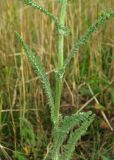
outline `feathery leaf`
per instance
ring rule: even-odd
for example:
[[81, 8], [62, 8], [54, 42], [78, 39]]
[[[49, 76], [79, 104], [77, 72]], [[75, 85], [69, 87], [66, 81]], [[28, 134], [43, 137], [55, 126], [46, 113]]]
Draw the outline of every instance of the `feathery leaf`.
[[48, 100], [50, 106], [51, 112], [51, 116], [53, 123], [54, 121], [54, 100], [53, 98], [51, 89], [49, 81], [47, 76], [44, 70], [44, 68], [40, 61], [39, 57], [36, 57], [33, 51], [29, 49], [29, 48], [25, 42], [23, 40], [20, 35], [16, 32], [16, 35], [23, 48], [25, 51], [28, 58], [36, 72], [40, 78], [43, 84], [44, 89], [46, 94], [47, 94]]
[[54, 134], [54, 138], [55, 138], [54, 142], [53, 149], [52, 153], [55, 154], [59, 153], [57, 154], [59, 154], [60, 148], [65, 139], [67, 135], [70, 131], [71, 129], [78, 125], [80, 126], [82, 123], [89, 119], [89, 118], [92, 114], [92, 112], [90, 111], [88, 112], [81, 112], [74, 114], [71, 116], [66, 116], [61, 122], [58, 128], [56, 130], [55, 128]]
[[75, 149], [75, 146], [77, 142], [81, 137], [82, 136], [85, 134], [88, 128], [93, 121], [95, 116], [94, 114], [92, 115], [90, 115], [81, 125], [78, 129], [75, 129], [75, 131], [70, 133], [70, 136], [67, 143], [65, 147], [65, 150], [61, 158], [63, 160], [71, 160], [72, 155]]
[[65, 69], [68, 64], [69, 64], [72, 59], [73, 58], [74, 58], [76, 51], [77, 53], [81, 46], [83, 46], [91, 37], [93, 32], [97, 31], [100, 27], [104, 25], [111, 17], [114, 17], [114, 11], [110, 10], [111, 11], [103, 11], [101, 15], [95, 23], [91, 25], [87, 31], [85, 33], [79, 40], [75, 42], [70, 52], [70, 54], [68, 58], [66, 60], [64, 64], [63, 71], [64, 74], [65, 70]]
[[46, 15], [52, 19], [55, 23], [57, 27], [57, 29], [60, 34], [67, 35], [70, 33], [70, 29], [67, 28], [69, 27], [65, 27], [60, 24], [59, 25], [59, 21], [58, 17], [57, 17], [50, 12], [46, 9], [40, 5], [36, 4], [33, 0], [23, 0], [25, 4], [26, 4], [39, 10]]
[[23, 0], [25, 4], [26, 4], [39, 10], [46, 15], [50, 17], [53, 21], [57, 23], [58, 22], [58, 18], [48, 11], [48, 10], [41, 6], [37, 4], [32, 0]]

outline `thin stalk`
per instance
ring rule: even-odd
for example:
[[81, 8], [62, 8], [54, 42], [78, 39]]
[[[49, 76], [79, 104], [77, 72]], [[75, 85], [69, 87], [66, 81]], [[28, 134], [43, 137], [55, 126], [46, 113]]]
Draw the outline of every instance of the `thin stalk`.
[[[62, 78], [56, 78], [56, 90], [55, 105], [55, 112], [54, 110], [55, 117], [55, 121], [56, 123], [54, 125], [55, 128], [57, 128], [59, 123], [59, 116], [60, 102], [61, 98], [62, 86], [63, 83]], [[64, 59], [63, 55], [64, 49], [64, 35], [60, 33], [63, 31], [60, 29], [59, 28], [60, 35], [59, 33], [58, 46], [58, 69], [62, 68], [64, 63]], [[60, 13], [59, 24], [63, 27], [64, 27], [66, 14], [67, 2], [67, 0], [63, 0], [62, 2], [61, 0], [61, 6]], [[59, 154], [58, 152], [60, 151], [56, 151], [54, 154], [53, 159], [55, 160], [59, 160]], [[54, 139], [55, 141], [55, 136]]]
[[[0, 134], [2, 131], [2, 111], [3, 105], [2, 96], [0, 92]], [[2, 140], [0, 136], [0, 142]]]
[[[62, 88], [62, 82], [63, 82], [61, 78], [57, 78], [56, 81], [56, 90], [55, 105], [55, 114], [56, 122], [55, 127], [57, 127], [59, 123], [59, 113], [60, 103]], [[64, 35], [62, 33], [62, 29], [59, 29], [60, 35], [59, 33], [58, 46], [58, 68], [62, 68], [64, 63], [63, 50], [64, 52]], [[59, 23], [63, 28], [65, 24], [66, 11], [67, 5], [67, 0], [63, 0], [62, 2], [61, 0], [61, 5], [60, 14]]]

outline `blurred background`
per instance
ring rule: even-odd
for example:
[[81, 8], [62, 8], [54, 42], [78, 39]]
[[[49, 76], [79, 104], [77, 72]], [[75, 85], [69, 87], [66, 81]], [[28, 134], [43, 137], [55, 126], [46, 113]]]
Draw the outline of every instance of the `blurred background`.
[[[0, 158], [4, 160], [8, 158], [13, 160], [18, 159], [24, 155], [28, 159], [37, 159], [41, 160], [46, 153], [46, 148], [50, 141], [50, 132], [51, 128], [50, 115], [47, 102], [47, 98], [44, 94], [40, 80], [34, 72], [24, 52], [16, 38], [15, 31], [19, 32], [29, 46], [37, 52], [43, 63], [53, 88], [54, 90], [55, 83], [53, 71], [57, 64], [57, 47], [58, 35], [54, 23], [46, 16], [45, 16], [39, 11], [22, 3], [22, 0], [1, 0], [0, 3], [0, 145]], [[114, 159], [114, 137], [113, 133], [103, 117], [101, 112], [104, 112], [112, 128], [114, 128], [114, 50], [114, 20], [113, 18], [102, 28], [95, 33], [94, 33], [90, 41], [79, 50], [74, 59], [67, 69], [64, 81], [63, 92], [61, 102], [61, 111], [64, 115], [71, 114], [84, 107], [84, 111], [91, 110], [96, 114], [96, 120], [85, 137], [80, 141], [78, 146], [74, 155], [74, 160], [110, 160]], [[114, 0], [69, 0], [68, 5], [66, 24], [71, 29], [71, 35], [65, 36], [64, 55], [65, 59], [68, 56], [74, 40], [79, 39], [92, 23], [94, 23], [101, 14], [104, 9], [110, 10], [111, 7], [114, 11]], [[38, 4], [43, 6], [55, 15], [59, 17], [59, 3], [55, 0], [33, 0]], [[95, 98], [92, 97], [95, 96], [99, 103], [99, 106], [96, 102]]]

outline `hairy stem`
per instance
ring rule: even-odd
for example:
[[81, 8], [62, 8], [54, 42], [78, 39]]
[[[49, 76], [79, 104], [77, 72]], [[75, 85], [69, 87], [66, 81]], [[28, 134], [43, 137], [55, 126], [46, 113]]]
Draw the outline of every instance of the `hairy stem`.
[[[56, 90], [55, 105], [55, 112], [56, 122], [55, 127], [57, 127], [59, 123], [59, 115], [60, 101], [61, 97], [62, 85], [62, 77], [61, 79], [60, 77], [56, 79]], [[63, 58], [64, 43], [64, 35], [62, 33], [62, 29], [59, 29], [59, 34], [60, 32], [58, 42], [58, 69], [63, 67], [64, 59], [63, 61], [64, 56]], [[67, 0], [63, 0], [61, 3], [61, 7], [60, 14], [59, 22], [62, 27], [64, 27], [66, 14], [67, 2]]]

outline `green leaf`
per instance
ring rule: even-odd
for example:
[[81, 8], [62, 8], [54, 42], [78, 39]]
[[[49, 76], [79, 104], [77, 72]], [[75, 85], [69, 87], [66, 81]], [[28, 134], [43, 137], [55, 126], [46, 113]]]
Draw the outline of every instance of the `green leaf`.
[[15, 151], [14, 155], [17, 160], [27, 160], [27, 158], [21, 153], [17, 151]]
[[94, 115], [90, 115], [80, 126], [78, 129], [75, 129], [74, 133], [73, 130], [70, 134], [70, 136], [67, 143], [65, 147], [65, 150], [63, 154], [61, 159], [64, 160], [71, 160], [73, 152], [74, 152], [75, 148], [75, 146], [78, 140], [80, 140], [81, 136], [82, 136], [86, 133], [88, 128], [93, 121], [94, 119]]
[[109, 158], [104, 156], [100, 156], [102, 157], [102, 160], [112, 160]]
[[48, 102], [50, 107], [51, 112], [51, 116], [52, 122], [56, 121], [54, 119], [54, 100], [53, 98], [51, 89], [49, 81], [44, 69], [44, 68], [41, 62], [39, 57], [36, 57], [34, 52], [31, 50], [29, 48], [25, 42], [23, 40], [20, 35], [16, 32], [16, 35], [18, 39], [26, 53], [26, 54], [34, 69], [40, 78], [43, 84], [44, 89], [46, 94], [48, 98]]
[[95, 32], [102, 26], [112, 17], [114, 17], [114, 11], [110, 10], [111, 11], [106, 11], [104, 10], [101, 15], [95, 23], [90, 26], [83, 36], [81, 36], [81, 38], [77, 41], [75, 42], [70, 52], [70, 54], [68, 58], [66, 60], [64, 64], [64, 71], [66, 67], [68, 65], [72, 59], [73, 57], [74, 59], [75, 53], [77, 53], [81, 47], [82, 46], [86, 43], [88, 42], [88, 41], [91, 37], [94, 32]]
[[33, 128], [31, 123], [29, 122], [31, 121], [26, 120], [28, 119], [22, 118], [21, 121], [22, 126], [21, 131], [21, 136], [22, 136], [25, 143], [26, 144], [32, 145], [34, 147], [36, 145], [35, 140], [35, 136]]
[[25, 4], [37, 9], [41, 11], [42, 13], [46, 15], [54, 21], [57, 27], [57, 29], [60, 34], [67, 35], [71, 32], [69, 28], [68, 30], [68, 27], [65, 27], [60, 24], [59, 25], [59, 21], [58, 17], [57, 17], [50, 12], [46, 9], [40, 5], [36, 4], [33, 0], [23, 0]]
[[37, 4], [32, 0], [23, 0], [25, 4], [26, 4], [39, 10], [43, 13], [48, 16], [53, 20], [56, 22], [58, 22], [58, 18], [51, 13], [43, 7]]
[[56, 129], [55, 130], [53, 135], [54, 139], [53, 149], [52, 153], [54, 157], [55, 154], [59, 154], [60, 148], [65, 139], [70, 131], [71, 130], [76, 126], [80, 127], [84, 122], [88, 122], [88, 124], [89, 124], [88, 120], [92, 117], [92, 113], [91, 111], [89, 112], [81, 112], [74, 114], [71, 116], [66, 116], [61, 122], [58, 128]]

